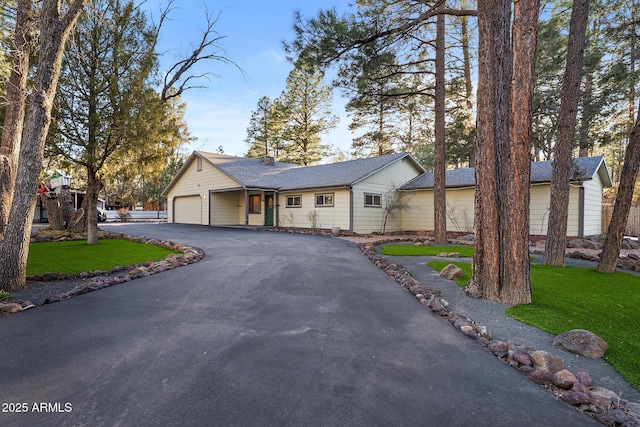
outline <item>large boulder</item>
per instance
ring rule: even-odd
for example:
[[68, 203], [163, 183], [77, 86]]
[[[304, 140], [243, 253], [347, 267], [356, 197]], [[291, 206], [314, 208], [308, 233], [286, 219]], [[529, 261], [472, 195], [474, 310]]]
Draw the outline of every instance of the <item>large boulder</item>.
[[575, 239], [568, 242], [567, 245], [568, 248], [589, 249], [600, 249], [603, 245], [586, 239]]
[[455, 279], [463, 276], [464, 274], [462, 270], [460, 268], [453, 264], [449, 264], [443, 268], [440, 273], [440, 276], [442, 276], [450, 280], [454, 280]]
[[553, 344], [556, 347], [569, 352], [593, 359], [597, 359], [602, 357], [608, 349], [608, 344], [599, 337], [590, 331], [578, 329], [565, 332], [555, 337]]

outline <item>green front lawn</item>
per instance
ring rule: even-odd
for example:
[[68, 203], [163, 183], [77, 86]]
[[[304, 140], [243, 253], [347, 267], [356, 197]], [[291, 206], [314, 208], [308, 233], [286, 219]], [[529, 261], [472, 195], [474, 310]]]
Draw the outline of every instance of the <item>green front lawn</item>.
[[[634, 387], [640, 391], [640, 336], [637, 332], [637, 326], [640, 322], [640, 277], [628, 273], [618, 272], [611, 274], [598, 273], [595, 268], [557, 267], [542, 265], [531, 265], [532, 304], [509, 307], [505, 312], [511, 317], [556, 335], [572, 329], [586, 329], [596, 334], [608, 343], [609, 348], [604, 358]], [[465, 271], [465, 276], [456, 282], [463, 286], [471, 277], [471, 263], [455, 263]], [[450, 262], [444, 261], [433, 261], [427, 265], [440, 270]]]
[[436, 256], [441, 253], [459, 253], [461, 257], [472, 257], [474, 249], [473, 245], [438, 245], [416, 246], [409, 244], [385, 244], [380, 246], [381, 248], [382, 254], [393, 256]]
[[169, 254], [178, 252], [166, 249], [159, 246], [134, 242], [123, 239], [103, 239], [96, 245], [87, 245], [85, 240], [30, 243], [27, 267], [27, 275], [40, 275], [51, 272], [60, 273], [72, 273], [76, 274], [87, 271], [108, 270], [116, 266], [138, 264], [151, 260], [159, 260], [164, 258]]

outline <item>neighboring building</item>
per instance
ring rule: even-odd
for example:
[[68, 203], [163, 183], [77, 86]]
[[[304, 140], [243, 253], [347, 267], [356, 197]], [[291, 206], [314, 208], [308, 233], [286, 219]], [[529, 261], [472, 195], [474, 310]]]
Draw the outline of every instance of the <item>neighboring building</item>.
[[[384, 216], [385, 196], [396, 191], [400, 185], [424, 173], [424, 170], [410, 154], [402, 153], [324, 165], [304, 166], [275, 162], [269, 157], [253, 159], [195, 151], [190, 157], [163, 193], [168, 198], [168, 222], [210, 225], [285, 226], [308, 228], [313, 227], [311, 216], [315, 214], [315, 225], [320, 228], [338, 228], [359, 233], [368, 233], [381, 230]], [[387, 222], [386, 231], [401, 230], [401, 216]]]
[[[570, 193], [567, 235], [572, 237], [583, 236], [601, 233], [602, 221], [602, 188], [611, 188], [613, 184], [610, 174], [602, 156], [575, 158]], [[447, 231], [472, 232], [474, 220], [474, 204], [475, 172], [473, 168], [465, 169], [447, 170], [446, 175]], [[400, 187], [405, 201], [411, 207], [403, 215], [402, 229], [407, 230], [433, 230], [433, 173], [428, 172]], [[531, 163], [530, 235], [546, 235], [550, 201], [550, 188], [552, 172], [552, 161]]]
[[[387, 222], [386, 231], [406, 231], [433, 230], [433, 174], [425, 171], [410, 154], [402, 153], [316, 166], [304, 166], [275, 162], [269, 157], [253, 159], [195, 151], [162, 194], [168, 198], [168, 222], [223, 226], [277, 226], [311, 228], [315, 219], [315, 225], [320, 228], [334, 228], [363, 234], [382, 231], [385, 207], [389, 196], [399, 190], [408, 208]], [[602, 188], [611, 188], [612, 181], [602, 156], [576, 159], [570, 196], [568, 236], [578, 236], [601, 233]], [[452, 231], [473, 232], [475, 169], [457, 169], [446, 172], [447, 202], [447, 230]], [[531, 235], [545, 235], [547, 226], [551, 172], [551, 162], [532, 162], [531, 189]]]

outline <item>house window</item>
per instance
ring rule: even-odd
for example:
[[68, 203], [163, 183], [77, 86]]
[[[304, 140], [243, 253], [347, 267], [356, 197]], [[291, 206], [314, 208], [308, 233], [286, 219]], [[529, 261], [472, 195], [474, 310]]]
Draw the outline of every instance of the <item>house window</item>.
[[198, 172], [202, 171], [202, 158], [198, 157], [197, 156], [196, 163], [197, 170]]
[[334, 199], [333, 201], [334, 194], [332, 193], [324, 193], [320, 194], [315, 194], [315, 206], [318, 207], [330, 207], [334, 206]]
[[300, 208], [301, 206], [301, 195], [294, 195], [290, 196], [286, 196], [286, 207], [289, 208]]
[[381, 207], [381, 194], [376, 194], [366, 193], [364, 194], [365, 202], [365, 207]]
[[249, 213], [252, 214], [260, 214], [261, 212], [261, 196], [259, 195], [249, 195]]

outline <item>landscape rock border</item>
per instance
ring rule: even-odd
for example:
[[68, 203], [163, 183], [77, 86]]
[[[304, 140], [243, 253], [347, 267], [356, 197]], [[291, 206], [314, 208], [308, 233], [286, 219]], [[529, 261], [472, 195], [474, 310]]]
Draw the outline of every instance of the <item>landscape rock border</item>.
[[[125, 233], [119, 233], [100, 231], [100, 237], [106, 239], [124, 239], [138, 243], [150, 244], [181, 252], [177, 254], [169, 254], [163, 260], [153, 261], [125, 266], [117, 266], [107, 271], [98, 270], [94, 271], [87, 271], [79, 274], [49, 273], [27, 277], [27, 282], [47, 282], [60, 280], [89, 279], [66, 292], [48, 297], [40, 295], [34, 295], [28, 300], [0, 303], [0, 316], [21, 312], [35, 307], [68, 299], [72, 297], [94, 291], [158, 273], [198, 262], [204, 258], [205, 254], [202, 249], [186, 245], [180, 242], [167, 241], [129, 235]], [[78, 240], [86, 239], [84, 235], [76, 233], [47, 233], [32, 234], [31, 242]]]
[[357, 244], [361, 251], [371, 262], [384, 271], [417, 299], [420, 304], [430, 309], [436, 314], [446, 319], [455, 327], [470, 338], [473, 339], [506, 364], [517, 370], [523, 375], [551, 392], [560, 399], [605, 425], [610, 426], [640, 427], [640, 403], [629, 402], [610, 390], [595, 386], [591, 377], [587, 372], [572, 373], [566, 369], [563, 360], [546, 352], [512, 342], [495, 341], [487, 327], [477, 324], [471, 319], [448, 309], [448, 302], [443, 298], [440, 291], [426, 288], [402, 265], [389, 262], [375, 251], [377, 245], [389, 243], [385, 238], [375, 241]]
[[[374, 249], [382, 243], [409, 241], [425, 243], [425, 236], [407, 236], [403, 233], [389, 233], [380, 239], [357, 244], [364, 255], [415, 297], [419, 303], [450, 322], [455, 327], [470, 338], [476, 341], [502, 361], [577, 409], [608, 426], [640, 427], [640, 403], [626, 401], [613, 391], [600, 387], [595, 387], [591, 378], [587, 372], [572, 373], [565, 369], [563, 360], [546, 352], [512, 342], [494, 341], [488, 328], [477, 324], [471, 319], [448, 309], [448, 302], [443, 298], [440, 291], [426, 288], [401, 265], [389, 262]], [[0, 316], [19, 312], [41, 305], [67, 299], [72, 297], [200, 261], [206, 255], [201, 249], [184, 245], [183, 243], [138, 237], [126, 234], [100, 231], [100, 238], [121, 238], [141, 243], [154, 244], [183, 253], [170, 254], [164, 260], [116, 267], [108, 271], [89, 271], [76, 275], [46, 274], [41, 277], [42, 281], [82, 278], [93, 278], [69, 291], [49, 298], [31, 298], [37, 301], [23, 301], [19, 303], [0, 303]], [[251, 228], [251, 230], [274, 231], [331, 236], [335, 234], [318, 230], [265, 229]], [[621, 257], [618, 267], [640, 271], [640, 261], [630, 257], [634, 263], [625, 263], [627, 257]], [[70, 240], [84, 239], [83, 235], [48, 237], [37, 241]], [[467, 236], [460, 236], [455, 242], [463, 244], [473, 243]], [[577, 252], [574, 257], [597, 260]], [[29, 276], [27, 280], [37, 280], [40, 276]], [[120, 276], [116, 275], [124, 271], [128, 272]], [[532, 248], [531, 253], [538, 252]], [[533, 244], [539, 250], [540, 246]]]

